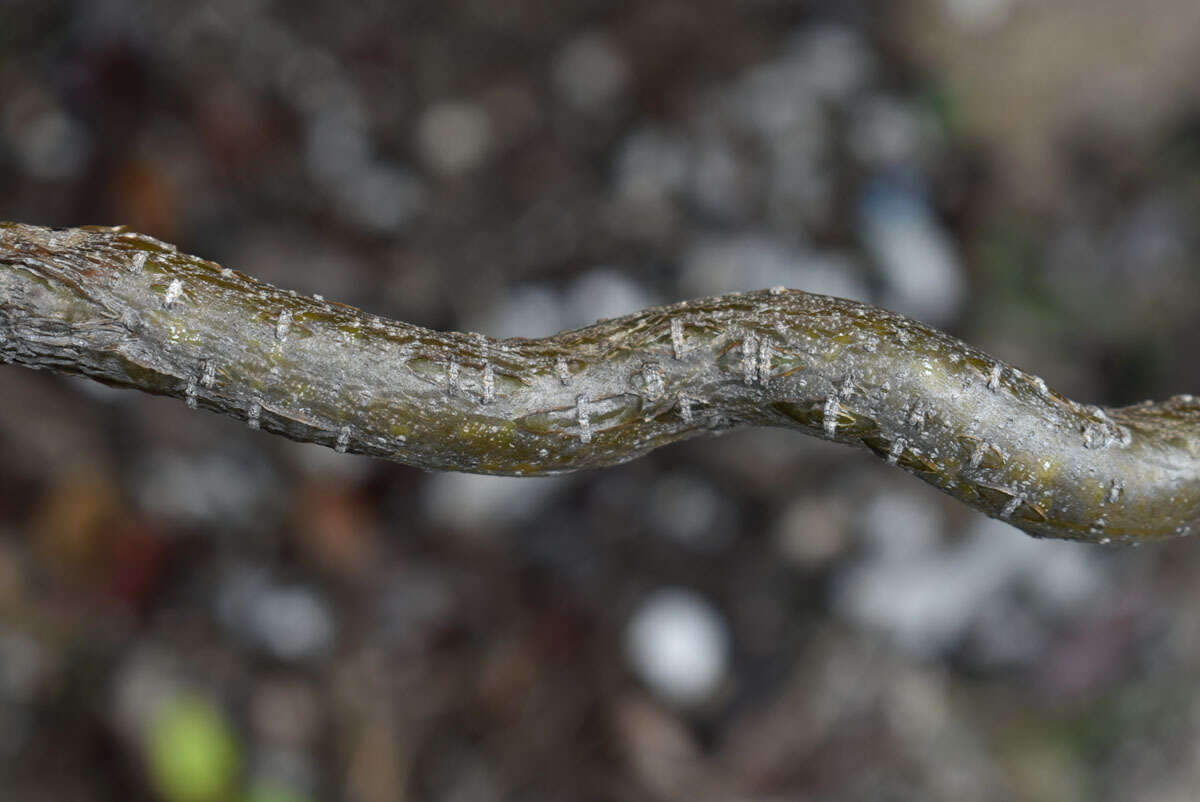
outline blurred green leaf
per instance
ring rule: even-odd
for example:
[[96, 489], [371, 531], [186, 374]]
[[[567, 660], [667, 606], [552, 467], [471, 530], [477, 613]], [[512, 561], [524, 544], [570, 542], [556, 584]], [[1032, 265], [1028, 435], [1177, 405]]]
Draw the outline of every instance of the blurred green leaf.
[[148, 767], [152, 784], [162, 797], [170, 802], [213, 802], [228, 798], [238, 772], [239, 748], [236, 735], [222, 713], [209, 703], [195, 696], [181, 695], [164, 706], [151, 727], [148, 753]]

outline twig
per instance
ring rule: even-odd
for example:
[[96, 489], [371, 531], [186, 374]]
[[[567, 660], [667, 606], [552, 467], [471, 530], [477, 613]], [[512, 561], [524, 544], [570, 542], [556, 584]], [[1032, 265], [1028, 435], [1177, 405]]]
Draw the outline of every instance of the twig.
[[1049, 389], [1045, 383], [936, 330], [873, 306], [781, 288], [659, 307], [538, 340], [496, 340], [476, 334], [437, 332], [377, 317], [344, 305], [283, 291], [123, 228], [50, 229], [0, 222], [0, 361], [89, 376], [104, 382], [172, 396], [290, 438], [432, 469], [515, 475], [547, 474], [617, 464], [688, 436], [746, 426], [779, 426], [865, 447], [976, 508], [1036, 535], [1096, 541], [1132, 541], [1192, 533], [1200, 523], [1200, 399], [1190, 396], [1118, 409], [1080, 405]]

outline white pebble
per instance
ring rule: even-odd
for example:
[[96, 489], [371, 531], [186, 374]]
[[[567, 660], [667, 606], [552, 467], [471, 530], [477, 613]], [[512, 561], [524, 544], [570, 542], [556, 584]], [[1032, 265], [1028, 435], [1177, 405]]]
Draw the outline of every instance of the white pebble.
[[459, 101], [445, 101], [435, 105], [426, 111], [418, 123], [418, 139], [421, 150], [427, 162], [438, 172], [445, 175], [461, 174], [478, 166], [483, 162], [492, 146], [492, 122], [486, 111], [478, 104]]
[[1084, 609], [1106, 585], [1103, 567], [1096, 554], [1085, 545], [1034, 540], [998, 520], [977, 516], [954, 542], [941, 540], [941, 523], [919, 499], [890, 494], [874, 500], [858, 525], [867, 542], [856, 562], [840, 572], [833, 583], [832, 608], [840, 615], [884, 638], [900, 651], [921, 659], [933, 659], [956, 651], [979, 665], [1010, 665], [1035, 659], [1048, 642], [1056, 620]]
[[283, 659], [301, 659], [315, 655], [326, 650], [332, 641], [334, 630], [333, 618], [326, 604], [315, 592], [300, 586], [281, 586], [265, 589], [251, 609], [252, 625], [263, 648], [274, 656]]
[[565, 99], [573, 106], [581, 110], [592, 112], [599, 111], [617, 100], [626, 88], [632, 73], [625, 57], [611, 40], [602, 34], [590, 33], [577, 37], [566, 44], [556, 56], [553, 67], [553, 76], [556, 87]]
[[684, 705], [700, 704], [711, 698], [718, 689], [728, 670], [730, 643], [728, 627], [720, 611], [710, 602], [693, 591], [681, 588], [661, 588], [643, 599], [633, 614], [626, 632], [626, 653], [635, 673], [655, 694], [672, 703]]
[[614, 181], [619, 195], [634, 198], [661, 197], [682, 191], [687, 180], [689, 167], [689, 154], [686, 140], [671, 133], [654, 128], [641, 128], [628, 135], [620, 145], [615, 158], [614, 171]]
[[545, 336], [567, 328], [565, 306], [562, 296], [558, 289], [546, 283], [532, 282], [510, 286], [493, 304], [485, 317], [470, 324], [495, 338], [524, 337], [530, 338]]
[[523, 523], [537, 517], [553, 500], [558, 491], [566, 485], [567, 480], [561, 477], [507, 477], [448, 472], [429, 474], [424, 485], [423, 504], [425, 515], [432, 523], [458, 531], [494, 535], [504, 527]]
[[426, 208], [427, 193], [421, 181], [408, 170], [400, 166], [376, 160], [362, 165], [350, 176], [331, 187], [339, 205], [339, 211], [349, 219], [371, 230], [387, 233], [408, 224]]
[[936, 325], [948, 323], [955, 318], [966, 295], [963, 269], [951, 237], [920, 191], [906, 186], [899, 182], [878, 181], [868, 189], [860, 208], [860, 231], [865, 246], [879, 268], [884, 287], [883, 306]]
[[589, 270], [571, 282], [563, 294], [564, 327], [571, 328], [589, 325], [600, 319], [610, 319], [630, 314], [660, 303], [660, 299], [647, 291], [645, 287], [623, 271], [612, 267], [604, 266]]
[[5, 118], [0, 123], [7, 123], [10, 144], [14, 155], [24, 169], [39, 179], [57, 180], [75, 177], [86, 165], [94, 146], [86, 126], [56, 105], [48, 93], [27, 92], [6, 93]]
[[850, 96], [869, 81], [876, 69], [875, 58], [869, 45], [860, 33], [851, 27], [827, 23], [804, 28], [793, 39], [788, 57], [793, 73], [811, 90], [829, 99], [842, 99]]
[[268, 465], [260, 459], [241, 452], [214, 451], [194, 453], [159, 451], [148, 454], [137, 463], [130, 475], [133, 499], [143, 511], [178, 528], [184, 526], [235, 527], [267, 522], [275, 514], [274, 501], [278, 496], [275, 477]]
[[922, 142], [922, 120], [910, 106], [898, 98], [886, 95], [867, 97], [855, 104], [852, 110], [851, 128], [849, 134], [849, 148], [861, 163], [875, 167], [898, 166], [913, 163], [919, 155]]

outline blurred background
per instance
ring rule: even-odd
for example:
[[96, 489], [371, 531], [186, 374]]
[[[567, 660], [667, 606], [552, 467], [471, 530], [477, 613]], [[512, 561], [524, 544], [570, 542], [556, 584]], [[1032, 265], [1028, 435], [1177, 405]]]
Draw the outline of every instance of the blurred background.
[[[614, 470], [535, 481], [434, 474], [284, 441], [168, 400], [9, 367], [0, 368], [0, 794], [5, 800], [206, 802], [600, 800], [1194, 800], [1200, 777], [1200, 540], [1129, 549], [1039, 541], [969, 511], [863, 453], [790, 433], [750, 431], [676, 445]], [[1200, 5], [1193, 0], [761, 0], [334, 2], [323, 0], [3, 0], [0, 4], [0, 218], [48, 225], [125, 224], [270, 282], [433, 327], [535, 337], [664, 301], [782, 285], [873, 301], [945, 328], [1086, 402], [1121, 404], [1200, 389]]]

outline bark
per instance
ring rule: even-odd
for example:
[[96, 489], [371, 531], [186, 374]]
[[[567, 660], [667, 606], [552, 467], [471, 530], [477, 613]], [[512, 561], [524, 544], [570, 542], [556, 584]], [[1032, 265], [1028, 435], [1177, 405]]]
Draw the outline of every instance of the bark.
[[1192, 533], [1200, 523], [1200, 399], [1190, 396], [1116, 409], [1074, 403], [1046, 383], [937, 330], [874, 306], [782, 288], [673, 304], [541, 339], [497, 340], [477, 334], [437, 332], [371, 315], [345, 305], [284, 291], [124, 228], [51, 229], [0, 222], [0, 361], [86, 376], [108, 383], [181, 398], [190, 405], [242, 418], [253, 428], [424, 468], [510, 475], [538, 475], [614, 465], [683, 438], [748, 426], [779, 426], [866, 448], [962, 501], [1035, 535], [1095, 541], [1134, 541]]

